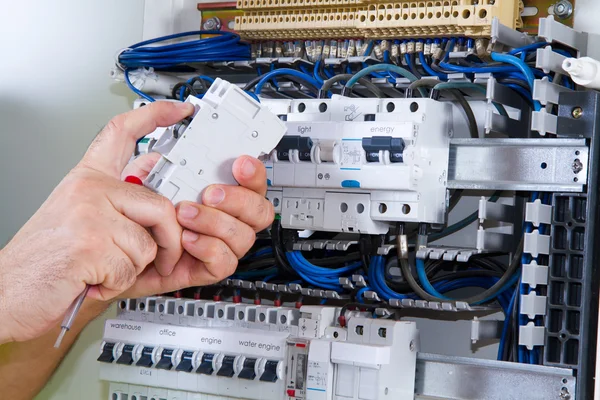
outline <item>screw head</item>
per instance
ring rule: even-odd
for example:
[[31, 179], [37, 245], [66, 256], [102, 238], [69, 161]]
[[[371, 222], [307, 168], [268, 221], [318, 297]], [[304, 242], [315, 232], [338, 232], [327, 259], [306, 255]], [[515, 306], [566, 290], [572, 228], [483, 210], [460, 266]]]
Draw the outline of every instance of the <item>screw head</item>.
[[212, 116], [213, 119], [218, 119], [218, 117], [219, 117], [217, 113], [213, 113]]
[[583, 164], [580, 159], [575, 159], [572, 165], [572, 169], [575, 174], [577, 174], [583, 170]]
[[411, 341], [409, 345], [410, 352], [411, 351], [415, 351], [415, 345], [414, 341]]
[[257, 131], [253, 131], [252, 134], [251, 134], [253, 138], [257, 138], [259, 135]]
[[559, 18], [562, 19], [566, 19], [572, 16], [573, 10], [573, 6], [571, 2], [567, 0], [561, 0], [554, 4], [554, 15]]
[[204, 22], [203, 26], [203, 30], [220, 30], [222, 25], [220, 19], [217, 17], [211, 17]]
[[185, 166], [187, 162], [185, 159], [183, 159], [180, 161], [180, 165], [182, 166]]
[[572, 117], [576, 119], [578, 119], [582, 117], [583, 115], [583, 109], [580, 107], [575, 107], [572, 111]]

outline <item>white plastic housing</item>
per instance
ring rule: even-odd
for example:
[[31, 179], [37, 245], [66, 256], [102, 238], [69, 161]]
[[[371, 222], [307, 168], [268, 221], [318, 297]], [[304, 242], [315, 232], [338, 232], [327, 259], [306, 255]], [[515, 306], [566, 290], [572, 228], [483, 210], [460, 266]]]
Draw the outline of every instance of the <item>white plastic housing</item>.
[[186, 100], [196, 107], [196, 112], [187, 128], [165, 130], [152, 149], [163, 155], [155, 166], [144, 183], [146, 187], [169, 198], [174, 204], [185, 201], [201, 202], [201, 193], [209, 184], [222, 184], [237, 185], [233, 176], [232, 167], [235, 160], [242, 155], [257, 157], [264, 153], [269, 153], [277, 144], [285, 133], [286, 127], [275, 115], [236, 86], [217, 78], [202, 99], [191, 96]]
[[[270, 186], [268, 197], [281, 215], [283, 228], [375, 234], [387, 233], [390, 222], [401, 221], [412, 222], [444, 223], [446, 215], [446, 193], [448, 169], [449, 143], [453, 132], [451, 104], [428, 99], [359, 99], [334, 95], [332, 99], [296, 100], [263, 100], [263, 104], [281, 117], [285, 117], [288, 130], [285, 137], [308, 138], [312, 141], [309, 159], [300, 159], [298, 148], [290, 150], [288, 159], [280, 160], [275, 150], [269, 159], [265, 160]], [[389, 150], [379, 150], [379, 161], [368, 161], [362, 139], [377, 137], [402, 139], [405, 145], [402, 162], [392, 161]]]

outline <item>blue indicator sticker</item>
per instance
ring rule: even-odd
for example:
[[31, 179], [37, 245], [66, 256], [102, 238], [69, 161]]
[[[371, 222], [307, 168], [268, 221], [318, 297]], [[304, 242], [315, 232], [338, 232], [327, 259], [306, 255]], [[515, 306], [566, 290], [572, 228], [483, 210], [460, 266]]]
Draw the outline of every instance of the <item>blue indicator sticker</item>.
[[326, 390], [325, 389], [311, 388], [307, 388], [307, 390], [316, 391], [322, 392], [326, 392]]
[[267, 184], [268, 186], [272, 186], [272, 183], [270, 179], [267, 179]]
[[341, 186], [344, 188], [360, 188], [360, 182], [359, 182], [355, 180], [344, 180], [343, 182], [342, 180]]

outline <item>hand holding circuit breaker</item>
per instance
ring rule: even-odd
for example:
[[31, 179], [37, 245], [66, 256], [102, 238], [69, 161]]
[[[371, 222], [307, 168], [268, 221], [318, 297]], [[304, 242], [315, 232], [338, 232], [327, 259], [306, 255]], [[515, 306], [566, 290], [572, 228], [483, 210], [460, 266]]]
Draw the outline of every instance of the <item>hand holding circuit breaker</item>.
[[202, 191], [211, 184], [237, 185], [232, 172], [233, 163], [239, 156], [248, 155], [254, 157], [269, 153], [275, 148], [286, 132], [286, 126], [279, 118], [236, 86], [217, 78], [202, 99], [191, 96], [186, 100], [195, 106], [196, 112], [188, 126], [183, 126], [179, 129], [168, 130], [151, 146], [150, 150], [162, 154], [161, 158], [144, 182], [146, 187], [169, 198], [175, 204], [185, 201], [201, 202]]
[[[286, 132], [286, 126], [279, 118], [236, 86], [217, 78], [203, 98], [199, 99], [191, 96], [186, 100], [194, 105], [196, 110], [189, 124], [180, 124], [164, 131], [162, 135], [149, 147], [149, 151], [161, 153], [161, 158], [143, 183], [146, 187], [166, 197], [174, 204], [184, 201], [201, 202], [202, 191], [211, 184], [237, 185], [232, 172], [233, 163], [241, 156], [248, 155], [256, 158], [273, 150]], [[61, 325], [62, 329], [54, 347], [59, 347], [64, 335], [70, 328], [85, 298], [89, 285], [70, 307]], [[142, 182], [129, 176], [126, 181], [139, 184]]]

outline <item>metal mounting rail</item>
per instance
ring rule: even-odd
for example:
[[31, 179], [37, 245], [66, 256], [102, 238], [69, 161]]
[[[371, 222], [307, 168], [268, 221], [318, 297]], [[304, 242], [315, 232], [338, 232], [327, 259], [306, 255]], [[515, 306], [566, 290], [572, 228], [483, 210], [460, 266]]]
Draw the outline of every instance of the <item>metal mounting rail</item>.
[[541, 191], [558, 192], [582, 192], [587, 181], [589, 151], [585, 139], [493, 139], [452, 139], [450, 148], [448, 189]]
[[573, 375], [573, 370], [567, 369], [525, 364], [459, 357], [454, 357], [423, 353], [419, 353], [417, 359], [417, 368], [415, 392], [415, 399], [458, 400], [518, 400], [522, 399], [535, 400], [575, 400], [576, 379]]

